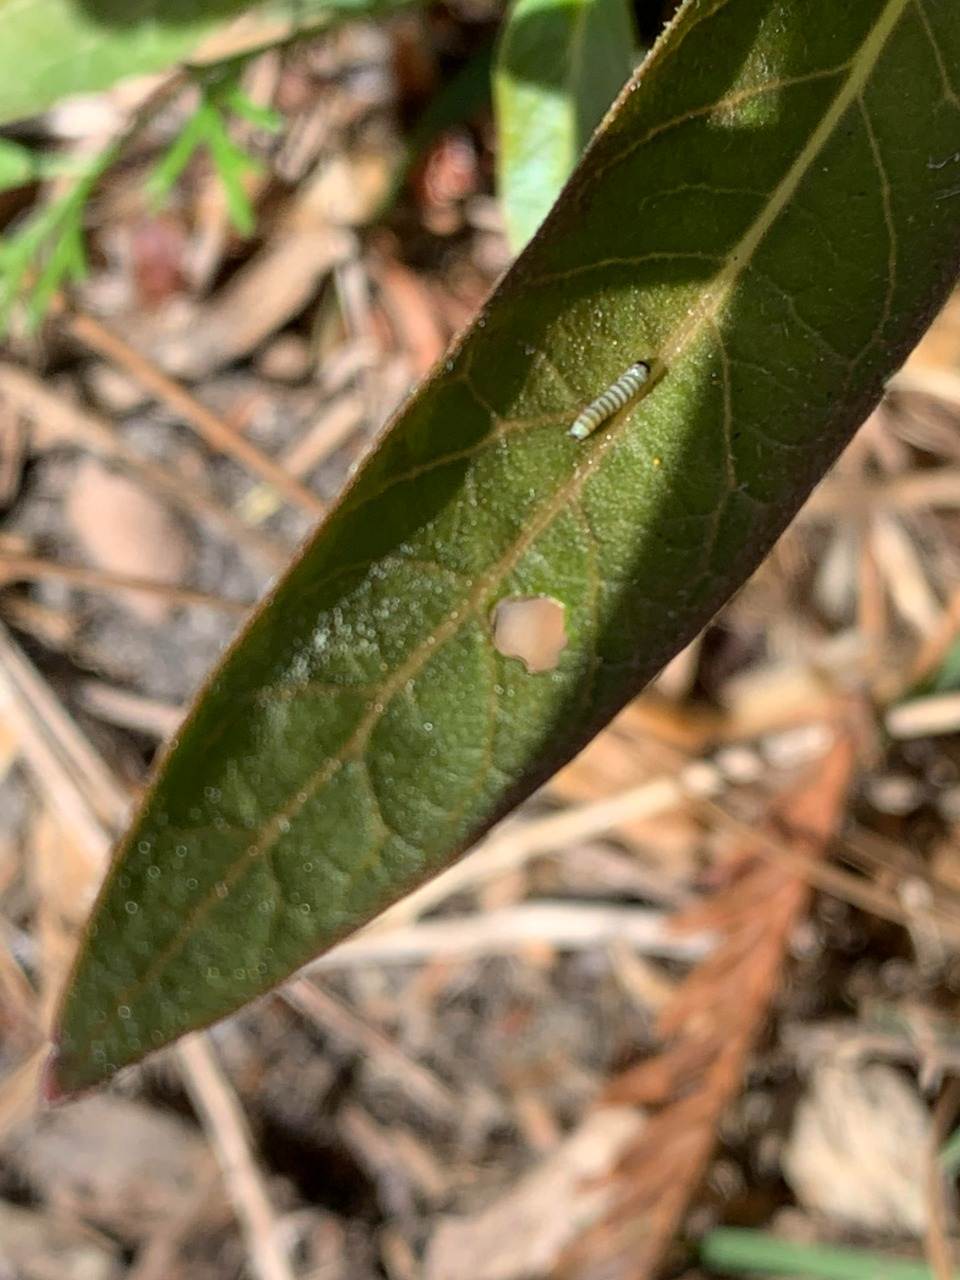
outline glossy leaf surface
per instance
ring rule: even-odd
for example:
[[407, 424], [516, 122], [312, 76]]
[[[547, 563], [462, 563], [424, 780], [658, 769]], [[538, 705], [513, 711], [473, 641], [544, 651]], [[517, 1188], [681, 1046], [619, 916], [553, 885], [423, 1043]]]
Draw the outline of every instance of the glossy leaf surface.
[[[80, 1089], [187, 1029], [210, 1022], [263, 991], [443, 866], [576, 751], [704, 624], [755, 566], [871, 406], [956, 279], [960, 249], [960, 37], [955, 0], [802, 0], [698, 0], [687, 2], [605, 124], [560, 201], [476, 323], [402, 413], [317, 536], [225, 660], [167, 758], [106, 883], [63, 1004], [53, 1089]], [[535, 674], [494, 647], [494, 608], [540, 596], [562, 607], [566, 644], [555, 667]], [[640, 357], [653, 371], [641, 394], [581, 445], [566, 434], [575, 413]]]

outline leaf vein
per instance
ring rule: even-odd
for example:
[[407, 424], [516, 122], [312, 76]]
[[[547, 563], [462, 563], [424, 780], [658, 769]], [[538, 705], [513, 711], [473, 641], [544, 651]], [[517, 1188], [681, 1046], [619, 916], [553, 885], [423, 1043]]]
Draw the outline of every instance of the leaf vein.
[[922, 25], [931, 47], [941, 80], [945, 100], [955, 108], [960, 109], [960, 92], [954, 88], [950, 81], [948, 69], [944, 61], [923, 0], [915, 0], [916, 8]]
[[873, 341], [878, 343], [883, 333], [891, 314], [897, 273], [897, 232], [892, 211], [890, 185], [881, 151], [864, 97], [861, 92], [858, 101], [863, 122], [877, 175], [884, 222], [888, 240], [886, 289], [883, 306], [874, 328]]

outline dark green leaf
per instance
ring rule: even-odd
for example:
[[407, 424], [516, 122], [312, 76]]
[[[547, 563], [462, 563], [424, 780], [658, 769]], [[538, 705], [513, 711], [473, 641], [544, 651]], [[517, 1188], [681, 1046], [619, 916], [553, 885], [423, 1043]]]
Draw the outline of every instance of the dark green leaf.
[[[955, 0], [803, 0], [702, 0], [687, 3], [599, 134], [551, 215], [475, 324], [406, 408], [318, 534], [217, 672], [163, 765], [108, 877], [63, 1004], [51, 1089], [78, 1090], [185, 1030], [214, 1020], [269, 987], [443, 866], [582, 746], [710, 617], [755, 566], [862, 419], [955, 280], [960, 254], [960, 39]], [[553, 599], [563, 611], [567, 643], [555, 667], [537, 674], [496, 648], [492, 626], [498, 603]], [[639, 397], [580, 445], [566, 434], [577, 411], [641, 357], [653, 370]]]

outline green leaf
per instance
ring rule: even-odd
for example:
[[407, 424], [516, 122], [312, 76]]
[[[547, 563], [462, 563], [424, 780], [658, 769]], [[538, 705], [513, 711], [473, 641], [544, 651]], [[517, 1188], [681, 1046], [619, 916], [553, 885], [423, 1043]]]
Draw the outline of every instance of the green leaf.
[[11, 139], [0, 137], [0, 191], [10, 190], [32, 183], [63, 175], [76, 174], [82, 172], [82, 162], [73, 156], [64, 156], [33, 150]]
[[700, 1260], [708, 1269], [741, 1276], [755, 1273], [817, 1277], [821, 1280], [934, 1280], [934, 1271], [924, 1263], [907, 1259], [886, 1257], [874, 1252], [851, 1248], [798, 1243], [766, 1233], [740, 1228], [718, 1228], [708, 1234], [700, 1244]]
[[56, 173], [68, 173], [75, 179], [67, 191], [49, 204], [38, 207], [9, 234], [0, 237], [0, 338], [6, 335], [13, 311], [19, 306], [28, 327], [35, 327], [48, 309], [54, 295], [66, 279], [78, 282], [84, 278], [87, 266], [83, 230], [83, 211], [95, 183], [117, 156], [117, 146], [112, 146], [79, 162], [74, 158], [61, 165], [59, 157], [37, 157], [38, 176], [51, 176]]
[[293, 29], [329, 22], [397, 8], [410, 0], [275, 0], [257, 5], [245, 0], [113, 0], [0, 0], [0, 123], [37, 114], [67, 95], [100, 91], [125, 78], [163, 71], [188, 58], [228, 20], [253, 8], [290, 20]]
[[[688, 0], [601, 131], [541, 231], [501, 283], [481, 316], [403, 411], [322, 528], [217, 671], [162, 766], [109, 874], [64, 999], [50, 1091], [81, 1089], [184, 1031], [211, 1022], [263, 991], [445, 865], [582, 746], [705, 623], [754, 568], [872, 405], [947, 293], [960, 266], [960, 31], [954, 0], [804, 0]], [[536, 596], [563, 610], [566, 644], [554, 667], [535, 674], [493, 637], [494, 612]], [[633, 401], [581, 444], [566, 434], [577, 412], [638, 359], [649, 360], [653, 375]]]
[[938, 1163], [943, 1176], [947, 1178], [955, 1178], [960, 1167], [960, 1129], [955, 1129], [941, 1148], [938, 1154]]
[[0, 191], [5, 191], [26, 185], [38, 180], [40, 168], [38, 153], [10, 139], [0, 138]]
[[255, 214], [242, 180], [247, 174], [261, 172], [262, 166], [256, 158], [248, 154], [222, 128], [209, 136], [208, 142], [212, 158], [225, 193], [227, 207], [231, 222], [240, 234], [246, 236], [252, 234], [255, 224]]
[[494, 73], [494, 97], [498, 127], [498, 187], [504, 205], [508, 237], [515, 252], [522, 249], [540, 225], [580, 157], [593, 132], [632, 73], [637, 55], [631, 8], [625, 0], [514, 0], [503, 32]]
[[189, 118], [171, 144], [156, 162], [147, 180], [146, 186], [152, 201], [157, 205], [165, 200], [197, 151], [209, 137], [209, 118], [216, 113], [206, 101], [201, 101], [197, 109]]
[[253, 101], [237, 82], [226, 86], [222, 94], [224, 106], [238, 116], [254, 126], [266, 132], [276, 134], [282, 131], [284, 124], [282, 115], [271, 108], [259, 105]]
[[960, 690], [960, 642], [955, 641], [944, 655], [939, 667], [930, 680], [924, 681], [922, 689], [917, 691], [933, 693], [948, 693]]
[[225, 192], [231, 222], [241, 235], [250, 235], [254, 228], [255, 216], [243, 183], [244, 176], [261, 170], [260, 162], [232, 138], [226, 110], [240, 111], [246, 118], [275, 127], [279, 119], [274, 113], [260, 110], [242, 92], [234, 79], [221, 83], [209, 82], [203, 85], [201, 102], [181, 132], [157, 163], [148, 181], [148, 189], [155, 203], [159, 204], [167, 197], [174, 184], [197, 151], [206, 147]]
[[226, 19], [250, 7], [246, 0], [165, 0], [157, 5], [156, 0], [0, 0], [0, 122], [38, 113], [66, 95], [103, 89], [123, 78], [165, 69], [186, 57]]

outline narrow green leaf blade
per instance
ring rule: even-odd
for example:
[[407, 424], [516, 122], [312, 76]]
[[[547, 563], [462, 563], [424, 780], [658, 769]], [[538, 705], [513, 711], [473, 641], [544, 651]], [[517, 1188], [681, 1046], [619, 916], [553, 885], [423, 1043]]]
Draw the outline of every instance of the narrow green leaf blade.
[[498, 128], [498, 189], [504, 206], [508, 237], [515, 252], [524, 247], [543, 220], [580, 157], [593, 132], [633, 71], [636, 55], [636, 40], [631, 11], [625, 0], [513, 0], [498, 49], [494, 75], [494, 97]]
[[703, 1238], [700, 1247], [700, 1260], [709, 1269], [742, 1277], [755, 1273], [814, 1278], [821, 1280], [934, 1280], [934, 1271], [926, 1264], [915, 1260], [884, 1256], [878, 1253], [854, 1248], [801, 1243], [776, 1237], [772, 1234], [743, 1228], [716, 1228]]
[[[80, 1090], [185, 1030], [210, 1022], [263, 991], [443, 866], [569, 757], [701, 627], [758, 562], [869, 409], [956, 279], [960, 257], [960, 29], [953, 0], [865, 0], [840, 7], [831, 0], [689, 0], [603, 128], [555, 209], [475, 324], [400, 416], [324, 526], [216, 673], [161, 770], [107, 880], [64, 999], [51, 1089]], [[535, 674], [494, 644], [495, 606], [545, 596], [562, 607], [567, 643], [554, 667]], [[640, 357], [653, 367], [642, 393], [580, 445], [566, 434], [574, 415]]]

